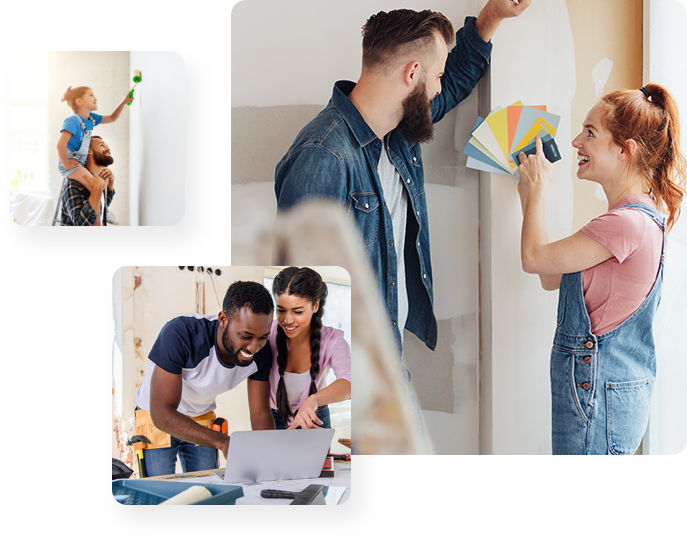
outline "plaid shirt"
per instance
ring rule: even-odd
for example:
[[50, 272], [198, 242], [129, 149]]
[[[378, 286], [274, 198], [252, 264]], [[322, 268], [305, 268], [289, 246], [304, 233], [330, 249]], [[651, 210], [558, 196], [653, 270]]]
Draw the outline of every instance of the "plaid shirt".
[[[61, 204], [61, 226], [93, 226], [98, 216], [96, 212], [90, 204], [88, 200], [90, 193], [86, 188], [76, 181], [68, 179], [63, 186], [60, 198]], [[107, 207], [111, 204], [115, 191], [107, 187]]]

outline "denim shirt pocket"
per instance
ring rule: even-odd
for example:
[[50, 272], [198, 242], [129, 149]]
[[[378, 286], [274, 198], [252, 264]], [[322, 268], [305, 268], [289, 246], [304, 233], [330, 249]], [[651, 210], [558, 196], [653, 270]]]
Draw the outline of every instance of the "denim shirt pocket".
[[359, 226], [363, 239], [364, 245], [367, 247], [376, 241], [378, 237], [380, 213], [380, 205], [379, 196], [373, 192], [357, 192], [350, 194], [351, 202], [351, 210]]

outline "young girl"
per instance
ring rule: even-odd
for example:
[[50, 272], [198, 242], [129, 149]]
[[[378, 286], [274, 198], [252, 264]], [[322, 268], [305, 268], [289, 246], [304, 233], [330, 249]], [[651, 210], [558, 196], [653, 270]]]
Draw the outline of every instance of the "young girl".
[[97, 100], [91, 87], [70, 88], [63, 94], [62, 101], [66, 101], [75, 114], [65, 119], [57, 145], [57, 150], [59, 159], [58, 168], [62, 177], [75, 180], [91, 191], [92, 189], [94, 176], [85, 166], [91, 138], [91, 132], [96, 125], [111, 123], [118, 119], [125, 105], [133, 101], [128, 94], [111, 115], [103, 116], [93, 113], [98, 109]]
[[[322, 318], [328, 290], [320, 275], [310, 268], [289, 267], [283, 270], [275, 277], [272, 287], [276, 302], [277, 320], [273, 322], [269, 338], [273, 354], [273, 366], [270, 374], [271, 406], [277, 429], [310, 428], [331, 428], [328, 404], [351, 399], [351, 365], [350, 350], [341, 330], [322, 326]], [[326, 387], [326, 376], [332, 368], [337, 379]]]
[[[661, 292], [666, 231], [672, 227], [679, 215], [685, 180], [685, 158], [680, 151], [680, 132], [676, 102], [666, 89], [657, 84], [648, 84], [640, 90], [621, 90], [606, 95], [588, 112], [582, 132], [572, 141], [579, 157], [577, 177], [601, 184], [608, 201], [608, 212], [593, 220], [572, 236], [552, 243], [547, 234], [544, 217], [545, 190], [551, 178], [552, 166], [541, 153], [541, 140], [537, 138], [537, 154], [527, 157], [521, 153], [519, 192], [524, 214], [521, 251], [523, 269], [530, 273], [539, 273], [544, 289], [559, 289], [558, 322], [551, 357], [552, 419], [553, 454], [633, 454], [638, 449], [647, 425], [656, 364], [652, 324]], [[658, 213], [657, 207], [667, 214], [667, 221]]]

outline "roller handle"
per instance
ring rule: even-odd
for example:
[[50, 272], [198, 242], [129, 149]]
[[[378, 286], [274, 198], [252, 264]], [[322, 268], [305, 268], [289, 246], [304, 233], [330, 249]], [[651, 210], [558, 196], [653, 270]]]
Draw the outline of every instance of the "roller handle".
[[[136, 85], [133, 85], [135, 86], [131, 89], [131, 93], [129, 95], [130, 99], [134, 97], [134, 90], [136, 89]], [[141, 82], [141, 78], [137, 76], [135, 77], [134, 78], [134, 82], [137, 84]], [[131, 105], [131, 103], [127, 103], [127, 105]]]
[[296, 499], [296, 493], [288, 491], [267, 489], [265, 490], [261, 490], [260, 493], [261, 497], [265, 498], [282, 499]]

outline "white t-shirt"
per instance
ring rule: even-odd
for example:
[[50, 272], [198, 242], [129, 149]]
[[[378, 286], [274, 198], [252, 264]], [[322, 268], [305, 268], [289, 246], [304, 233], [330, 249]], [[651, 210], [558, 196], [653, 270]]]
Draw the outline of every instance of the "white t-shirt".
[[383, 146], [378, 165], [378, 172], [382, 187], [384, 198], [391, 216], [394, 242], [397, 260], [397, 274], [396, 285], [398, 289], [398, 318], [397, 323], [400, 333], [402, 343], [403, 337], [403, 331], [408, 314], [408, 300], [406, 286], [404, 251], [407, 218], [408, 196], [398, 171], [388, 157], [388, 148], [386, 138], [383, 142]]
[[182, 379], [182, 394], [178, 410], [182, 414], [193, 417], [202, 415], [216, 409], [216, 396], [235, 387], [246, 378], [268, 382], [271, 365], [271, 349], [268, 343], [255, 356], [253, 361], [247, 366], [226, 365], [218, 356], [216, 340], [219, 321], [217, 315], [207, 316], [195, 313], [177, 317], [166, 323], [160, 332], [149, 354], [149, 361], [144, 381], [137, 391], [135, 398], [136, 405], [142, 409], [150, 411], [150, 385], [154, 369], [162, 369], [173, 374], [180, 374]]

